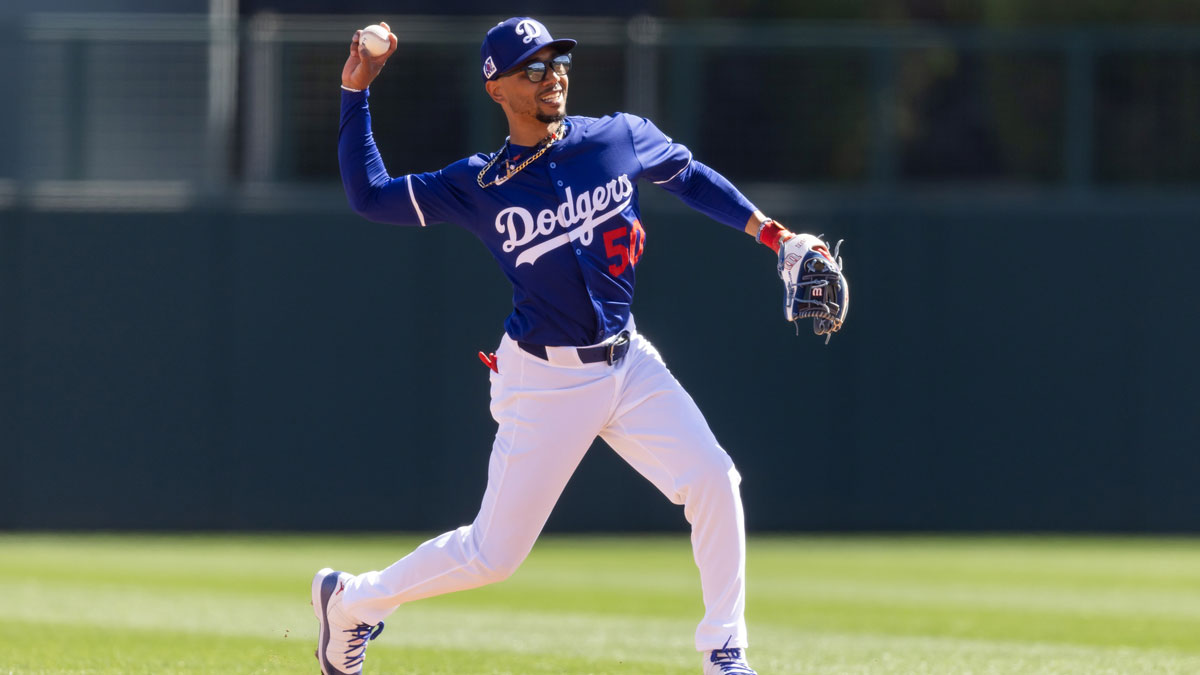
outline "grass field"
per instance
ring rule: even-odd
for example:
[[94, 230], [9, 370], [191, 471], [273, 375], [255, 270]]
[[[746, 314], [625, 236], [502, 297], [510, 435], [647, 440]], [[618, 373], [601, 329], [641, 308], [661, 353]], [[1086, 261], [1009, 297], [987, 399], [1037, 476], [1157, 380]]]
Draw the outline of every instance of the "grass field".
[[[752, 638], [751, 661], [762, 675], [855, 673], [874, 674], [1200, 673], [1200, 540], [1135, 538], [754, 537], [750, 541], [748, 617]], [[0, 673], [314, 673], [315, 622], [307, 599], [311, 574], [324, 564], [355, 571], [381, 568], [420, 541], [412, 536], [109, 536], [0, 535]], [[416, 603], [399, 609], [368, 653], [367, 673], [590, 673], [699, 674], [699, 660], [690, 638], [701, 612], [697, 576], [686, 537], [632, 537], [611, 538], [545, 537], [515, 576], [502, 584]]]

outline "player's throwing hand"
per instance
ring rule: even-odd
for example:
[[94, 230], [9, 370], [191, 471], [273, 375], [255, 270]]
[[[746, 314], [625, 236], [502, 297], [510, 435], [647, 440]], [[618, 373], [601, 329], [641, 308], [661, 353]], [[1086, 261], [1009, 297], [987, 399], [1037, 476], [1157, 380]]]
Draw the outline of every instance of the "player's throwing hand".
[[341, 79], [344, 88], [356, 91], [366, 90], [381, 71], [390, 56], [394, 53], [398, 46], [398, 38], [392, 33], [387, 23], [379, 22], [381, 26], [388, 30], [388, 37], [390, 45], [387, 51], [379, 56], [371, 57], [360, 43], [362, 30], [356, 31], [351, 41], [349, 56], [343, 68]]

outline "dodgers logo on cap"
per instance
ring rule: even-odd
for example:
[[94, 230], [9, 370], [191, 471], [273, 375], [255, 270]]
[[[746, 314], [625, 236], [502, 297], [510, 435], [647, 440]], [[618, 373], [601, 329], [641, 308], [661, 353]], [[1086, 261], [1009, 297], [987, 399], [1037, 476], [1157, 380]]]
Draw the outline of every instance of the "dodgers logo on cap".
[[530, 19], [526, 19], [519, 22], [516, 27], [516, 34], [525, 36], [522, 41], [525, 45], [529, 43], [541, 34], [542, 30], [541, 24], [534, 20]]
[[498, 24], [488, 31], [481, 46], [482, 75], [485, 80], [491, 80], [520, 65], [540, 49], [550, 46], [556, 49], [560, 54], [569, 52], [577, 43], [572, 39], [554, 39], [548, 30], [541, 22], [529, 17], [513, 17]]

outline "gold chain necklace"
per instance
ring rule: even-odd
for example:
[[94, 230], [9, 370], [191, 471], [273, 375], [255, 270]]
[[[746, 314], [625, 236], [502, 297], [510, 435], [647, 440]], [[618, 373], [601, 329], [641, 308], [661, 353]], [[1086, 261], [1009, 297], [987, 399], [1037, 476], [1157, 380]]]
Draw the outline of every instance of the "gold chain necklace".
[[515, 168], [508, 166], [508, 172], [503, 176], [498, 175], [491, 181], [485, 184], [483, 180], [485, 175], [501, 157], [506, 154], [509, 144], [507, 140], [504, 147], [484, 166], [477, 176], [477, 183], [482, 189], [495, 185], [500, 186], [521, 171], [547, 151], [554, 143], [565, 137], [566, 125], [563, 121], [553, 133], [542, 140], [537, 151]]

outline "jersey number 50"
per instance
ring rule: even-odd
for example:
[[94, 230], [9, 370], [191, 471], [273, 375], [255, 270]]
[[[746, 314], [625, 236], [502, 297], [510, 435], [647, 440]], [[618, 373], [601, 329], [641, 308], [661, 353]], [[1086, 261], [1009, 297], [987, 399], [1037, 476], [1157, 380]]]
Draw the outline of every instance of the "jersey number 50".
[[[609, 271], [614, 276], [620, 276], [631, 263], [635, 267], [644, 250], [645, 240], [645, 232], [639, 220], [635, 219], [632, 224], [632, 235], [628, 226], [622, 226], [606, 232], [603, 236], [606, 254], [609, 259], [617, 258], [618, 262], [609, 265]], [[628, 243], [617, 243], [619, 239], [625, 238], [629, 234]]]

